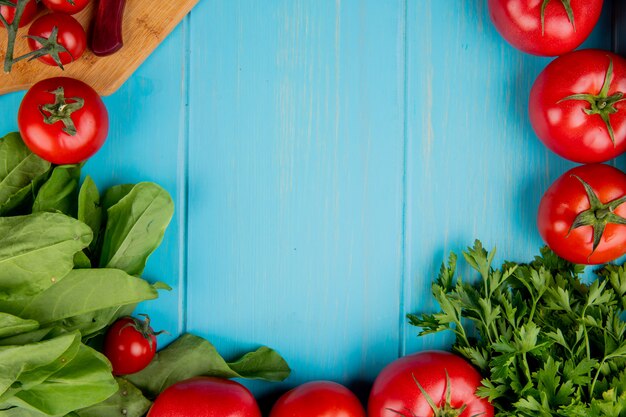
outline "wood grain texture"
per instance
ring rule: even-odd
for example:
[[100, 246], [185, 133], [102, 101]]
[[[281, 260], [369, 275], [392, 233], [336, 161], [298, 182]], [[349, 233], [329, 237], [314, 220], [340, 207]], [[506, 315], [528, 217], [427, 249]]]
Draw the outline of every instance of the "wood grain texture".
[[[492, 26], [483, 0], [203, 0], [117, 93], [106, 99], [113, 126], [106, 146], [85, 168], [102, 188], [117, 183], [150, 180], [163, 184], [176, 199], [176, 215], [162, 246], [148, 262], [147, 277], [167, 281], [175, 290], [139, 308], [153, 316], [155, 327], [173, 333], [159, 340], [162, 345], [184, 330], [209, 338], [229, 358], [263, 343], [273, 347], [287, 358], [295, 372], [284, 384], [246, 383], [257, 395], [270, 398], [303, 381], [330, 378], [365, 392], [380, 369], [399, 355], [424, 349], [449, 347], [450, 337], [416, 338], [417, 330], [406, 325], [405, 313], [434, 310], [429, 287], [441, 263], [451, 250], [458, 253], [477, 238], [499, 251], [498, 259], [529, 260], [542, 244], [534, 226], [537, 204], [546, 187], [572, 165], [547, 151], [532, 132], [526, 111], [528, 93], [535, 78], [549, 60], [520, 54], [502, 40]], [[16, 129], [15, 115], [22, 93], [0, 97], [2, 132]], [[605, 12], [587, 46], [610, 47], [610, 1], [606, 1]]]
[[[120, 51], [107, 57], [97, 57], [89, 50], [77, 61], [65, 66], [65, 70], [47, 65], [37, 61], [22, 61], [15, 64], [11, 73], [0, 75], [0, 94], [28, 89], [31, 85], [40, 80], [57, 76], [65, 76], [79, 79], [90, 85], [102, 95], [109, 95], [116, 91], [190, 11], [199, 0], [162, 1], [146, 0], [127, 0], [123, 24], [123, 33], [124, 45]], [[86, 9], [74, 16], [80, 21], [84, 28], [88, 29], [93, 17], [96, 2], [94, 0]], [[28, 52], [28, 46], [25, 39], [18, 39], [15, 52], [16, 57]], [[0, 56], [4, 59], [6, 48], [6, 30], [0, 30]], [[28, 33], [28, 27], [21, 28], [18, 36], [21, 38]]]
[[[285, 356], [295, 371], [283, 388], [317, 378], [332, 379], [355, 386], [372, 379], [384, 365], [397, 356], [402, 242], [403, 113], [404, 88], [403, 2], [372, 0], [313, 1], [289, 0], [268, 2], [240, 0], [230, 2], [204, 0], [191, 15], [191, 33], [192, 49], [190, 102], [188, 262], [189, 274], [188, 329], [210, 338], [227, 357], [262, 343], [272, 346]], [[256, 393], [277, 388], [266, 384], [256, 384]]]

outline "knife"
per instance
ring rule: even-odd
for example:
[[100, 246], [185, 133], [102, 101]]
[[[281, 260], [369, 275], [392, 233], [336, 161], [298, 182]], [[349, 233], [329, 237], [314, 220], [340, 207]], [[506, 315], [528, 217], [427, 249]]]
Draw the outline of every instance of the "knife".
[[122, 48], [123, 44], [122, 28], [123, 22], [123, 17], [126, 0], [99, 0], [96, 12], [91, 39], [91, 48], [94, 54], [98, 56], [105, 56], [110, 55]]

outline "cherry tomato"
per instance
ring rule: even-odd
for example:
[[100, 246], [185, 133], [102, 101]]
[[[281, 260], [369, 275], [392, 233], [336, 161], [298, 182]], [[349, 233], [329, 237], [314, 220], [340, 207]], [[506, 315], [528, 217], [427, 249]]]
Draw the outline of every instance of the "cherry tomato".
[[115, 322], [108, 330], [105, 337], [104, 349], [104, 353], [111, 363], [113, 367], [113, 375], [125, 375], [135, 373], [145, 368], [152, 360], [156, 352], [157, 346], [155, 334], [149, 324], [149, 317], [145, 321], [132, 317], [123, 317]]
[[543, 56], [557, 56], [571, 51], [580, 46], [590, 34], [598, 21], [602, 10], [603, 0], [488, 0], [488, 7], [490, 16], [497, 30], [510, 44], [526, 53]]
[[538, 215], [538, 226], [540, 234], [548, 246], [559, 256], [571, 262], [579, 264], [598, 264], [612, 261], [626, 253], [626, 207], [623, 203], [626, 199], [626, 174], [611, 166], [600, 164], [580, 166], [572, 169], [557, 179], [545, 193], [540, 203]]
[[22, 100], [18, 113], [18, 126], [23, 140], [33, 153], [55, 164], [72, 164], [84, 161], [97, 152], [104, 143], [108, 133], [108, 113], [99, 95], [88, 85], [78, 80], [62, 77], [41, 80], [31, 87]]
[[622, 101], [626, 88], [626, 60], [610, 52], [598, 50], [580, 50], [557, 58], [539, 75], [531, 91], [529, 106], [531, 123], [537, 135], [547, 147], [564, 158], [581, 163], [591, 163], [607, 161], [626, 151], [626, 103]]
[[[425, 351], [398, 359], [386, 367], [375, 380], [368, 403], [368, 417], [411, 417], [415, 416], [426, 417], [454, 415], [461, 417], [479, 416], [484, 417], [494, 417], [494, 407], [485, 399], [478, 398], [475, 393], [481, 382], [481, 376], [472, 366], [462, 358], [448, 352], [438, 351]], [[436, 411], [429, 405], [428, 399], [420, 388], [420, 386], [440, 410]], [[462, 407], [467, 407], [459, 414]], [[446, 403], [449, 395], [450, 401]]]
[[[85, 50], [87, 45], [87, 39], [85, 31], [80, 23], [70, 15], [59, 13], [51, 13], [40, 17], [30, 26], [28, 43], [31, 51], [40, 50], [49, 52], [37, 58], [41, 61], [52, 66], [62, 66], [72, 62], [81, 57]], [[61, 52], [56, 43], [65, 48], [66, 52]]]
[[365, 417], [365, 412], [361, 404], [355, 395], [345, 387], [337, 383], [326, 381], [315, 381], [304, 384], [293, 389], [282, 396], [274, 406], [269, 417], [297, 417]]
[[[39, 9], [36, 0], [30, 0], [27, 4], [25, 8], [19, 23], [20, 28], [25, 26], [32, 22], [38, 13]], [[9, 24], [13, 23], [15, 15], [15, 7], [8, 6], [2, 5], [0, 8], [0, 13], [6, 20]], [[17, 0], [9, 0], [16, 5]]]
[[260, 410], [252, 394], [242, 385], [233, 381], [210, 377], [197, 377], [174, 384], [161, 393], [157, 398], [150, 410], [147, 417], [261, 417]]
[[89, 4], [90, 0], [42, 0], [43, 4], [50, 10], [55, 12], [59, 12], [67, 14], [75, 14], [81, 11]]

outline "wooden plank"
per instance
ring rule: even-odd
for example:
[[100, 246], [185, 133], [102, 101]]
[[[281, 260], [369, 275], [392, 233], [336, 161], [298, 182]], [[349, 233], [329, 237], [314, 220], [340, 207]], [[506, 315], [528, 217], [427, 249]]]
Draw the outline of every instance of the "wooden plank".
[[214, 1], [203, 1], [191, 16], [192, 45], [190, 108], [188, 248], [189, 252], [188, 329], [210, 338], [227, 357], [260, 343], [277, 348], [288, 360], [295, 371], [285, 385], [250, 384], [258, 394], [315, 379], [332, 379], [358, 388], [363, 381], [370, 381], [385, 364], [397, 357], [402, 245], [403, 114], [404, 88], [404, 1], [346, 0]]
[[167, 330], [170, 334], [159, 335], [158, 342], [162, 347], [184, 330], [184, 242], [182, 236], [185, 230], [185, 160], [186, 138], [185, 128], [187, 79], [185, 75], [187, 40], [186, 32], [187, 28], [184, 24], [175, 30], [135, 74], [113, 95], [104, 99], [110, 114], [110, 133], [104, 148], [86, 164], [83, 172], [92, 176], [101, 191], [113, 185], [146, 181], [153, 181], [164, 187], [173, 197], [175, 204], [175, 214], [159, 249], [149, 258], [144, 277], [152, 281], [162, 281], [174, 288], [171, 292], [161, 291], [159, 299], [141, 304], [135, 313], [149, 313], [155, 330]]
[[[15, 64], [11, 73], [0, 76], [0, 94], [26, 89], [39, 80], [57, 76], [65, 76], [79, 79], [86, 82], [102, 95], [109, 95], [116, 91], [178, 24], [185, 15], [191, 10], [198, 0], [161, 1], [156, 8], [154, 0], [128, 0], [125, 11], [123, 26], [124, 47], [115, 54], [105, 57], [97, 57], [88, 50], [79, 60], [66, 66], [65, 71], [39, 62], [22, 61]], [[85, 28], [89, 27], [93, 15], [95, 1], [90, 6], [75, 16]], [[27, 27], [20, 30], [15, 55], [19, 56], [29, 51], [27, 41], [20, 39], [29, 31]], [[4, 59], [6, 48], [6, 30], [0, 30], [0, 57]]]
[[[537, 254], [542, 242], [536, 228], [536, 213], [540, 199], [548, 186], [572, 164], [551, 153], [535, 136], [529, 123], [527, 106], [530, 89], [536, 77], [550, 60], [526, 55], [512, 48], [497, 34], [488, 16], [486, 2], [479, 0], [463, 1], [408, 1], [407, 43], [408, 87], [407, 220], [405, 304], [407, 313], [431, 311], [436, 307], [430, 293], [430, 286], [442, 263], [451, 250], [459, 254], [478, 237], [487, 248], [498, 247], [497, 260], [529, 261]], [[417, 329], [407, 325], [405, 333], [406, 352], [445, 347], [452, 340], [448, 337], [417, 337]], [[610, 45], [610, 8], [606, 8], [600, 23], [586, 46], [608, 49]], [[467, 267], [462, 267], [462, 275], [467, 278]]]

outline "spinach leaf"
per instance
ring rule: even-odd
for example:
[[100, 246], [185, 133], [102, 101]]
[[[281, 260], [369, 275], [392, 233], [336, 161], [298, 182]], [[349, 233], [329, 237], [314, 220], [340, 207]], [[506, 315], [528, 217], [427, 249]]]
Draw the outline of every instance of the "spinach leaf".
[[73, 260], [74, 254], [87, 246], [91, 240], [92, 234], [90, 228], [78, 221], [61, 214], [45, 213], [32, 214], [34, 215], [11, 217], [0, 217], [0, 299], [10, 300], [26, 296], [32, 296], [46, 289], [63, 278], [74, 266]]
[[117, 378], [119, 389], [115, 394], [99, 404], [77, 411], [78, 417], [109, 417], [119, 414], [120, 410], [124, 410], [124, 417], [141, 417], [146, 414], [152, 403], [144, 397], [140, 390], [128, 381], [122, 378]]
[[65, 330], [60, 331], [60, 328], [52, 327], [48, 327], [46, 328], [42, 328], [35, 330], [0, 339], [0, 346], [24, 345], [39, 342], [45, 339], [50, 339], [57, 336], [67, 333]]
[[180, 381], [197, 376], [212, 376], [226, 378], [243, 378], [264, 379], [272, 381], [282, 381], [289, 376], [290, 370], [283, 358], [271, 349], [264, 347], [255, 352], [249, 354], [233, 364], [228, 364], [219, 354], [213, 345], [204, 339], [190, 334], [184, 334], [180, 338], [158, 353], [150, 364], [143, 371], [125, 377], [132, 383], [144, 392], [150, 398], [154, 398], [169, 386]]
[[87, 269], [91, 268], [91, 261], [88, 256], [83, 252], [85, 251], [78, 251], [74, 256], [74, 268], [77, 269]]
[[63, 165], [54, 168], [50, 177], [42, 186], [35, 199], [32, 212], [60, 212], [72, 217], [76, 217], [77, 213], [77, 208], [78, 190], [81, 172], [81, 165]]
[[52, 362], [62, 363], [62, 355], [80, 340], [80, 333], [71, 333], [49, 340], [22, 346], [12, 346], [0, 347], [0, 377], [0, 403], [6, 402], [8, 398], [7, 391], [11, 388], [14, 383], [18, 381], [22, 373], [32, 371], [42, 367], [49, 366]]
[[11, 133], [0, 139], [0, 215], [4, 215], [19, 205], [23, 200], [29, 196], [32, 190], [32, 184], [35, 179], [47, 173], [51, 167], [50, 163], [33, 154], [24, 144], [18, 133]]
[[123, 270], [132, 275], [140, 275], [144, 269], [148, 258], [161, 242], [166, 228], [172, 218], [174, 207], [171, 197], [164, 189], [154, 183], [139, 183], [125, 196], [107, 210], [107, 221], [100, 261], [101, 267], [118, 268]]
[[122, 184], [120, 185], [112, 186], [105, 192], [102, 201], [102, 207], [105, 213], [109, 208], [115, 205], [123, 198], [129, 194], [135, 186], [135, 184]]
[[23, 333], [29, 332], [35, 330], [39, 327], [39, 322], [32, 320], [25, 320], [19, 317], [6, 313], [0, 312], [0, 338], [4, 338], [9, 337]]
[[7, 402], [20, 407], [34, 409], [53, 416], [59, 415], [63, 416], [75, 410], [87, 407], [101, 402], [114, 395], [118, 388], [116, 381], [112, 376], [109, 362], [103, 355], [80, 343], [76, 356], [56, 372], [50, 376], [43, 382], [32, 387], [19, 392]]
[[51, 323], [76, 316], [106, 308], [136, 303], [158, 297], [157, 291], [145, 280], [129, 275], [123, 271], [115, 269], [77, 269], [71, 271], [64, 279], [32, 298], [20, 313], [21, 317], [36, 320], [43, 324]]
[[91, 177], [87, 176], [84, 181], [80, 189], [78, 196], [78, 220], [88, 225], [92, 230], [94, 237], [89, 247], [92, 254], [95, 252], [96, 246], [99, 238], [103, 217], [102, 208], [100, 204], [100, 197], [98, 189]]

